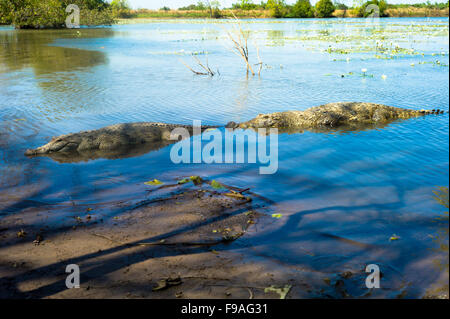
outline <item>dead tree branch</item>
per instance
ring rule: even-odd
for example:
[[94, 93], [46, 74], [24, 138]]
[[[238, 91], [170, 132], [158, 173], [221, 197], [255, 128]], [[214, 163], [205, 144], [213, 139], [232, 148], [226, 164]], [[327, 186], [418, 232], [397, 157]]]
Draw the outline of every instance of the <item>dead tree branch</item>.
[[193, 56], [197, 63], [205, 72], [201, 72], [197, 71], [192, 68], [187, 64], [184, 61], [180, 60], [180, 62], [184, 65], [192, 72], [197, 75], [210, 76], [212, 77], [215, 76], [215, 72], [213, 72], [209, 66], [208, 59], [206, 59], [206, 66], [195, 56]]

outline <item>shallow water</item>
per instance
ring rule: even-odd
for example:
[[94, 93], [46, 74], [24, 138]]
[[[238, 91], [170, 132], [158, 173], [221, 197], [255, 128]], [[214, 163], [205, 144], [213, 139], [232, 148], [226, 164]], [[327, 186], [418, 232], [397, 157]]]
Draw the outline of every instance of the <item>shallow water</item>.
[[[71, 203], [83, 204], [142, 198], [148, 189], [142, 182], [156, 178], [170, 183], [184, 176], [199, 175], [238, 187], [246, 188], [275, 202], [273, 209], [284, 216], [239, 243], [257, 256], [267, 257], [300, 267], [331, 273], [363, 268], [370, 263], [380, 264], [388, 274], [382, 295], [393, 297], [407, 287], [406, 297], [419, 297], [437, 279], [432, 260], [435, 256], [430, 249], [437, 245], [431, 238], [440, 229], [433, 220], [445, 210], [432, 198], [435, 186], [448, 186], [449, 115], [425, 117], [392, 124], [384, 128], [357, 132], [284, 134], [279, 135], [279, 169], [275, 175], [259, 175], [257, 164], [174, 164], [169, 160], [171, 146], [133, 158], [60, 164], [48, 158], [26, 158], [23, 154], [26, 149], [42, 145], [53, 136], [124, 122], [147, 121], [192, 124], [192, 120], [201, 120], [203, 124], [216, 125], [247, 120], [261, 113], [298, 109], [339, 101], [364, 101], [414, 109], [449, 109], [449, 61], [448, 18], [419, 19], [383, 19], [375, 26], [362, 19], [304, 20], [269, 20], [243, 21], [243, 27], [251, 33], [250, 50], [252, 62], [256, 64], [255, 46], [259, 47], [264, 66], [260, 77], [247, 76], [242, 61], [231, 50], [225, 31], [233, 26], [225, 21], [156, 21], [146, 24], [117, 25], [110, 28], [46, 31], [18, 31], [5, 27], [0, 28], [0, 215], [16, 214], [37, 203]], [[206, 77], [193, 75], [179, 60], [197, 68], [192, 53], [220, 72], [220, 76]], [[392, 234], [400, 235], [400, 240], [389, 242]]]

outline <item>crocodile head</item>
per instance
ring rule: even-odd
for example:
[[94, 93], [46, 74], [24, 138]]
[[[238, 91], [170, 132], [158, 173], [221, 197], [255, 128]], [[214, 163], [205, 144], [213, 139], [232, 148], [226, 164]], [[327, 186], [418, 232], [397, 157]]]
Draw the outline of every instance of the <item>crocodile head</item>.
[[36, 156], [45, 154], [49, 154], [57, 152], [69, 152], [75, 150], [78, 146], [78, 142], [68, 139], [64, 136], [54, 138], [48, 143], [42, 146], [35, 149], [28, 149], [25, 153], [26, 156]]

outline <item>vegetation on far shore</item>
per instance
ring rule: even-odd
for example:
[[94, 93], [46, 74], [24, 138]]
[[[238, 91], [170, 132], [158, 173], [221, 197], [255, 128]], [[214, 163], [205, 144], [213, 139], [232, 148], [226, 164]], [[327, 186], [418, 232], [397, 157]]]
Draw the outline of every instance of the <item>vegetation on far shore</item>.
[[366, 7], [371, 4], [378, 5], [381, 17], [444, 17], [449, 15], [449, 2], [443, 3], [434, 3], [429, 2], [418, 4], [388, 4], [386, 0], [355, 0], [355, 4], [350, 7], [336, 0], [321, 0], [317, 2], [315, 6], [311, 5], [310, 0], [298, 0], [292, 5], [286, 4], [285, 0], [272, 0], [262, 1], [258, 4], [250, 0], [239, 0], [229, 8], [221, 9], [219, 1], [209, 0], [204, 0], [197, 3], [176, 9], [167, 7], [164, 7], [159, 10], [140, 9], [138, 10], [129, 10], [128, 16], [123, 18], [229, 18], [235, 16], [239, 18], [319, 18], [342, 17], [366, 17], [371, 14], [371, 11], [366, 12]]
[[113, 6], [104, 0], [0, 0], [0, 24], [13, 24], [16, 28], [25, 29], [56, 28], [61, 28], [65, 27], [66, 19], [69, 15], [66, 11], [67, 6], [71, 4], [77, 5], [80, 10], [80, 23], [84, 25], [109, 25], [114, 23], [113, 10]]
[[11, 24], [18, 28], [64, 28], [67, 16], [66, 7], [70, 4], [76, 4], [80, 9], [80, 25], [111, 25], [118, 19], [141, 18], [228, 18], [232, 17], [245, 18], [319, 18], [342, 17], [365, 17], [372, 13], [367, 7], [371, 4], [378, 5], [380, 17], [443, 17], [449, 15], [449, 2], [444, 3], [400, 4], [389, 4], [384, 0], [355, 0], [355, 5], [349, 7], [338, 0], [320, 0], [313, 6], [309, 0], [298, 0], [293, 5], [286, 4], [285, 0], [267, 0], [257, 4], [250, 0], [239, 0], [229, 8], [222, 8], [218, 0], [201, 0], [194, 4], [176, 9], [164, 7], [159, 10], [152, 10], [146, 9], [132, 10], [127, 0], [113, 0], [109, 3], [105, 0], [0, 0], [0, 24]]

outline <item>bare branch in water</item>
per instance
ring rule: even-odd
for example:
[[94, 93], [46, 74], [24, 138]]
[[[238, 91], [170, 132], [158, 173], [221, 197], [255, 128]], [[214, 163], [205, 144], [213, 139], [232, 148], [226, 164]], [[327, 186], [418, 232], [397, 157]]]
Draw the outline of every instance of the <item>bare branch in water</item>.
[[242, 57], [246, 65], [247, 69], [247, 73], [250, 72], [255, 76], [255, 73], [252, 68], [249, 61], [249, 56], [248, 43], [249, 33], [244, 32], [241, 25], [240, 20], [233, 14], [234, 18], [239, 28], [238, 30], [234, 25], [234, 28], [237, 34], [233, 35], [232, 33], [227, 30], [225, 30], [229, 38], [233, 44], [233, 48], [235, 53]]
[[212, 76], [210, 77], [215, 76], [215, 74], [211, 69], [209, 66], [208, 61], [208, 59], [206, 59], [206, 66], [195, 56], [193, 56], [193, 57], [201, 68], [206, 71], [204, 72], [200, 72], [195, 70], [181, 60], [179, 61], [182, 63], [192, 72], [197, 75]]

